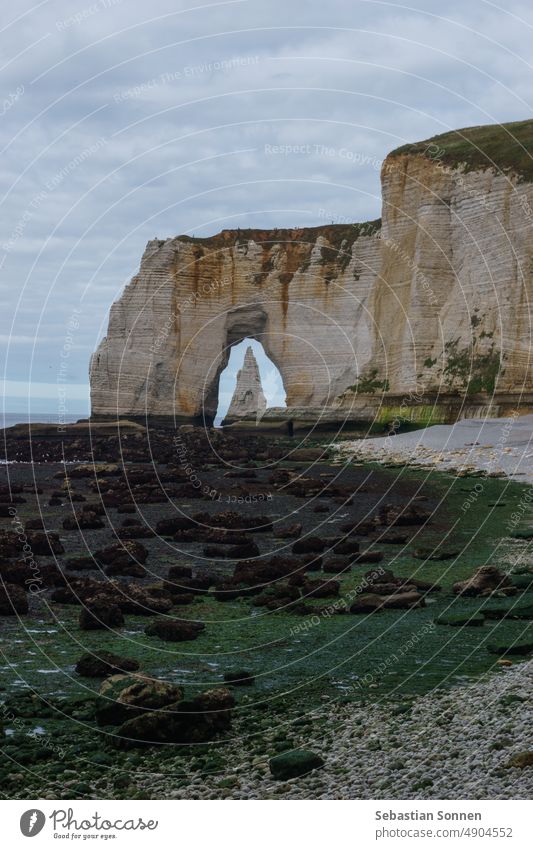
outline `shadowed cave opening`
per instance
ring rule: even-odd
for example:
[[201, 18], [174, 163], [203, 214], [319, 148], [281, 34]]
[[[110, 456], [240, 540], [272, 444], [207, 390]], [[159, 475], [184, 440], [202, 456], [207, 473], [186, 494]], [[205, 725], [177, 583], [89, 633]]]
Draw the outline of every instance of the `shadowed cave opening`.
[[[238, 373], [243, 367], [247, 350], [251, 348], [258, 367], [262, 389], [265, 397], [267, 407], [286, 407], [286, 395], [281, 375], [279, 370], [265, 352], [263, 345], [258, 340], [247, 337], [231, 347], [230, 354], [227, 366], [220, 374], [217, 411], [214, 421], [215, 427], [220, 427], [221, 423], [226, 416], [236, 390]], [[251, 399], [251, 390], [245, 390], [240, 401], [241, 405], [245, 399], [247, 404]]]

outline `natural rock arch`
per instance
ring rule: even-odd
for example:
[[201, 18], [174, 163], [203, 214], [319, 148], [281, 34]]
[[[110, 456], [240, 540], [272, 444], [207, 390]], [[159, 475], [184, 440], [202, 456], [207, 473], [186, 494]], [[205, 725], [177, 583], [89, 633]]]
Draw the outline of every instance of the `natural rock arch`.
[[[383, 207], [382, 221], [286, 230], [227, 230], [208, 238], [179, 237], [148, 242], [139, 271], [111, 309], [108, 333], [91, 360], [91, 402], [93, 416], [166, 416], [191, 420], [215, 415], [218, 378], [228, 359], [230, 346], [247, 335], [258, 339], [282, 376], [287, 398], [286, 419], [325, 420], [390, 418], [397, 414], [424, 421], [444, 421], [482, 409], [500, 415], [518, 403], [533, 406], [530, 305], [533, 300], [532, 241], [533, 173], [521, 174], [519, 161], [497, 161], [491, 147], [485, 159], [477, 153], [465, 171], [463, 159], [452, 159], [458, 143], [472, 136], [472, 150], [479, 153], [492, 137], [487, 128], [476, 128], [396, 150], [386, 158], [382, 172]], [[532, 136], [533, 122], [524, 122], [524, 145]], [[439, 145], [444, 154], [437, 159], [431, 153]], [[508, 149], [498, 142], [495, 152]], [[500, 129], [491, 128], [497, 142]]]

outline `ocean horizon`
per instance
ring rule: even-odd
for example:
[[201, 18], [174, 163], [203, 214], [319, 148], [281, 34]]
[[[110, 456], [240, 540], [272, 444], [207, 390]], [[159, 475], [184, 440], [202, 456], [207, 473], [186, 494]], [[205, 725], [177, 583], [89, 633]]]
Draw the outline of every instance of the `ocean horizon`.
[[55, 424], [59, 425], [72, 423], [84, 418], [88, 418], [89, 413], [85, 412], [81, 412], [76, 414], [62, 414], [60, 417], [57, 412], [53, 413], [40, 412], [32, 413], [27, 411], [25, 412], [2, 412], [0, 415], [0, 428], [3, 429], [11, 427], [17, 424], [39, 423], [48, 424]]

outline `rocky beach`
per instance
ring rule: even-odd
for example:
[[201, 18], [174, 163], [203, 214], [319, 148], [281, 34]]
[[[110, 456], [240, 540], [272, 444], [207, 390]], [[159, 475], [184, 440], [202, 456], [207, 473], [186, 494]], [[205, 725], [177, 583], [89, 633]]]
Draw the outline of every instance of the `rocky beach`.
[[442, 470], [410, 468], [406, 461], [381, 464], [360, 455], [357, 444], [294, 438], [181, 426], [173, 430], [124, 420], [118, 424], [81, 421], [74, 425], [19, 425], [5, 431], [0, 512], [1, 575], [3, 779], [9, 798], [526, 798], [531, 789], [532, 742], [526, 719], [530, 706], [533, 603], [529, 485], [473, 468]]

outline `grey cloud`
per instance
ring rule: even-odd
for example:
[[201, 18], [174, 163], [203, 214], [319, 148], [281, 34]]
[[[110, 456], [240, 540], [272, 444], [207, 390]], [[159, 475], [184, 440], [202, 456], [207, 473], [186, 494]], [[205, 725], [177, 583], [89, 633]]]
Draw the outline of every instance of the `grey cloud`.
[[[531, 68], [529, 62], [533, 13], [524, 3], [510, 1], [502, 11], [480, 0], [471, 3], [427, 1], [418, 12], [399, 3], [332, 0], [327, 4], [250, 1], [213, 7], [155, 0], [150, 4], [55, 0], [24, 17], [0, 35], [9, 64], [2, 72], [5, 98], [0, 126], [0, 149], [8, 146], [2, 157], [1, 194], [5, 193], [0, 240], [3, 309], [1, 330], [9, 379], [50, 381], [73, 309], [82, 310], [69, 362], [71, 380], [85, 381], [89, 355], [104, 330], [110, 304], [136, 269], [147, 239], [191, 232], [209, 234], [228, 226], [281, 226], [322, 224], [321, 208], [340, 220], [365, 220], [379, 215], [379, 164], [390, 148], [455, 127], [524, 118], [531, 113]], [[310, 146], [303, 153], [269, 154], [266, 146]], [[33, 49], [14, 57], [42, 37]]]

